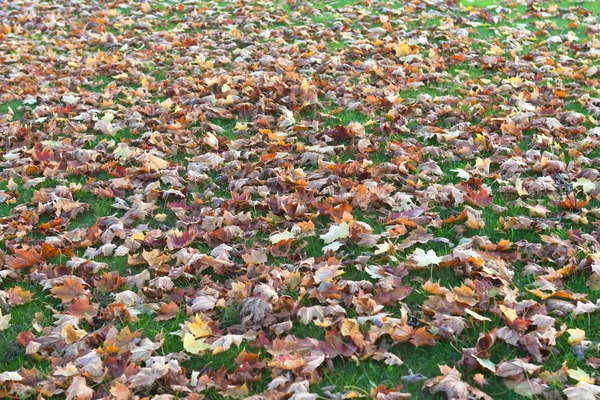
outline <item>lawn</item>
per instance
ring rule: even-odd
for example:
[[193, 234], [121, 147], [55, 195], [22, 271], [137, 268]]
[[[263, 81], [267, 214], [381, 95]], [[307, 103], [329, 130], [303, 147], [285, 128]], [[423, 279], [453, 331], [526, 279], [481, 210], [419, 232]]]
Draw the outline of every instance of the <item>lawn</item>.
[[5, 2], [0, 9], [0, 398], [135, 399], [319, 399], [600, 399], [600, 174], [600, 4], [593, 1], [453, 0], [130, 1], [82, 1]]

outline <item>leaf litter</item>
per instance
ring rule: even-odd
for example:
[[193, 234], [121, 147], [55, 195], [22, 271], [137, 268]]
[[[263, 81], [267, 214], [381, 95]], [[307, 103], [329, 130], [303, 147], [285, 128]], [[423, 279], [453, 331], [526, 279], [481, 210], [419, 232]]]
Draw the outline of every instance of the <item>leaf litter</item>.
[[[0, 328], [1, 332], [0, 393], [7, 398], [225, 398], [285, 399], [404, 398], [412, 395], [453, 399], [542, 398], [594, 399], [600, 397], [598, 319], [600, 282], [599, 175], [598, 6], [593, 2], [471, 1], [341, 1], [329, 4], [296, 0], [277, 2], [243, 2], [10, 2], [0, 10], [0, 213]], [[348, 377], [356, 367], [367, 379]]]

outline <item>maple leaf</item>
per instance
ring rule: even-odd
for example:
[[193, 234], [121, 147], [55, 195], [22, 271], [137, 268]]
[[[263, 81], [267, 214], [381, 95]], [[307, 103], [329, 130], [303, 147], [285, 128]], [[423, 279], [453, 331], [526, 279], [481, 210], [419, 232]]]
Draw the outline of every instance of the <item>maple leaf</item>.
[[0, 373], [0, 383], [3, 383], [11, 381], [16, 382], [21, 381], [23, 380], [23, 376], [21, 376], [18, 372], [10, 371], [7, 371]]
[[492, 204], [493, 199], [487, 189], [480, 185], [478, 192], [475, 192], [471, 187], [467, 187], [467, 193], [469, 194], [464, 196], [465, 200], [471, 204], [479, 207], [484, 208]]
[[193, 322], [186, 322], [186, 326], [189, 331], [193, 334], [195, 338], [204, 338], [212, 335], [212, 329], [208, 325], [208, 324], [202, 321], [199, 315], [196, 315], [193, 320]]
[[132, 396], [131, 392], [127, 386], [126, 386], [121, 383], [117, 381], [114, 381], [112, 386], [110, 390], [110, 394], [112, 395], [115, 400], [128, 400], [132, 398]]
[[481, 321], [491, 321], [491, 319], [487, 317], [481, 315], [469, 309], [465, 309], [465, 313], [475, 318], [476, 320]]
[[436, 265], [441, 262], [443, 258], [437, 256], [434, 250], [429, 249], [426, 253], [422, 248], [417, 248], [412, 256], [413, 260], [418, 264], [416, 265], [424, 267], [431, 265]]
[[211, 347], [205, 343], [203, 339], [194, 337], [194, 335], [188, 332], [184, 334], [183, 343], [184, 349], [188, 352], [192, 354], [200, 354], [204, 352]]
[[338, 125], [336, 125], [334, 129], [330, 131], [332, 135], [336, 140], [343, 141], [348, 140], [352, 138], [352, 136], [346, 127]]
[[290, 354], [276, 355], [268, 364], [271, 368], [283, 370], [297, 370], [303, 368], [307, 363], [305, 359], [301, 355], [297, 353]]
[[374, 255], [382, 254], [387, 253], [390, 249], [391, 248], [390, 244], [386, 242], [386, 243], [379, 244], [376, 246], [376, 250], [374, 251]]
[[272, 309], [271, 304], [259, 298], [251, 297], [246, 299], [245, 299], [240, 303], [242, 307], [240, 311], [240, 315], [244, 322], [251, 321], [256, 324], [261, 324], [264, 320], [266, 316]]
[[408, 44], [404, 43], [398, 43], [392, 45], [397, 57], [403, 57], [409, 54], [410, 54], [410, 47]]
[[312, 307], [303, 307], [299, 309], [297, 313], [299, 317], [303, 324], [307, 325], [308, 324], [315, 319], [320, 320], [318, 321], [323, 321], [325, 315], [322, 307], [317, 305]]
[[95, 305], [90, 303], [88, 299], [76, 299], [74, 302], [65, 307], [65, 311], [69, 314], [77, 317], [81, 319], [85, 319], [89, 321], [91, 318], [95, 317], [97, 313], [97, 309]]
[[466, 226], [469, 228], [474, 229], [482, 229], [485, 227], [485, 223], [484, 219], [480, 217], [480, 212], [476, 212], [476, 210], [471, 209], [469, 210], [465, 210], [467, 218], [467, 219], [464, 224]]
[[200, 296], [193, 300], [191, 307], [193, 312], [204, 311], [208, 311], [214, 308], [216, 304], [217, 301], [218, 300], [211, 296]]
[[537, 396], [542, 395], [547, 389], [547, 385], [542, 382], [540, 378], [532, 378], [518, 377], [520, 378], [504, 380], [505, 385], [513, 391], [518, 394], [525, 397], [529, 398], [533, 398]]
[[452, 169], [453, 172], [456, 172], [458, 177], [466, 181], [468, 181], [471, 177], [471, 176], [468, 172], [463, 169], [459, 168], [455, 169]]
[[492, 400], [492, 398], [478, 389], [461, 380], [461, 374], [456, 369], [447, 367], [446, 365], [441, 365], [440, 369], [442, 372], [442, 376], [428, 380], [424, 383], [423, 387], [428, 388], [431, 393], [435, 393], [444, 392], [447, 399], [458, 399], [465, 400], [469, 399], [488, 400]]
[[79, 97], [78, 97], [71, 93], [67, 93], [63, 95], [62, 100], [64, 103], [69, 104], [71, 105], [76, 103], [79, 101]]
[[569, 344], [576, 344], [580, 343], [585, 339], [586, 335], [585, 331], [577, 328], [573, 328], [575, 329], [567, 329], [567, 332], [569, 336], [568, 340]]
[[335, 278], [343, 274], [344, 272], [338, 270], [339, 265], [325, 265], [317, 270], [314, 276], [315, 283], [328, 282], [332, 281]]
[[197, 236], [197, 231], [187, 228], [182, 232], [175, 230], [171, 231], [167, 236], [167, 245], [169, 250], [173, 250], [182, 248], [188, 246]]
[[179, 311], [179, 307], [177, 303], [173, 302], [163, 303], [158, 311], [159, 315], [153, 319], [156, 321], [163, 321], [170, 320], [176, 317]]
[[11, 318], [11, 315], [4, 315], [3, 316], [2, 311], [0, 308], [0, 331], [3, 331], [7, 329], [11, 326], [10, 322]]
[[275, 234], [270, 237], [270, 240], [272, 244], [276, 244], [280, 242], [286, 240], [293, 239], [297, 236], [296, 235], [286, 230], [280, 233]]
[[349, 226], [347, 222], [343, 222], [338, 225], [333, 225], [329, 228], [328, 232], [319, 237], [326, 243], [324, 244], [329, 244], [339, 239], [343, 239], [348, 237], [350, 233]]
[[595, 380], [591, 378], [589, 374], [579, 368], [576, 369], [569, 369], [568, 368], [567, 373], [570, 378], [575, 380], [579, 382], [584, 382], [590, 384], [594, 384]]
[[227, 334], [229, 335], [224, 335], [215, 341], [210, 345], [210, 349], [213, 355], [221, 353], [230, 349], [232, 345], [240, 346], [244, 339], [250, 339], [256, 336], [254, 335], [239, 335]]
[[80, 376], [75, 376], [71, 384], [66, 391], [66, 400], [91, 400], [94, 393], [93, 389], [87, 386], [85, 377]]
[[567, 388], [563, 391], [569, 400], [595, 400], [600, 393], [600, 386], [590, 384], [586, 382], [579, 382], [576, 386]]
[[500, 377], [507, 378], [518, 377], [524, 374], [534, 374], [540, 371], [542, 367], [541, 366], [528, 363], [520, 359], [514, 359], [514, 360], [502, 362], [496, 365], [496, 375]]
[[71, 344], [77, 342], [87, 335], [86, 330], [77, 329], [70, 323], [64, 326], [61, 333], [64, 339], [66, 344]]
[[141, 161], [149, 170], [154, 171], [159, 171], [164, 169], [169, 166], [169, 162], [149, 153], [144, 153], [137, 157], [138, 161]]
[[428, 345], [432, 346], [435, 345], [437, 337], [427, 332], [426, 328], [422, 327], [415, 330], [411, 336], [410, 342], [417, 347]]
[[592, 191], [596, 188], [596, 184], [588, 179], [586, 178], [579, 178], [571, 185], [574, 187], [581, 187], [584, 192], [588, 193]]
[[83, 280], [77, 277], [65, 277], [61, 283], [51, 288], [51, 293], [56, 297], [60, 299], [65, 303], [68, 303], [77, 299], [84, 297], [86, 292]]
[[218, 150], [219, 146], [219, 144], [218, 140], [216, 136], [210, 132], [209, 131], [203, 139], [203, 142], [207, 144], [212, 148], [215, 150]]
[[38, 251], [32, 248], [28, 249], [15, 249], [14, 252], [15, 256], [10, 259], [7, 264], [11, 268], [19, 269], [31, 267], [42, 261], [42, 257]]

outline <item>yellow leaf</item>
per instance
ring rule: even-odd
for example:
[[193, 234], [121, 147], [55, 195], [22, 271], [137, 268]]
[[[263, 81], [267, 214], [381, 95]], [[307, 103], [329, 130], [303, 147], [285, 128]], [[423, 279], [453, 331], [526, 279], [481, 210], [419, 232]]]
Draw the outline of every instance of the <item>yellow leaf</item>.
[[235, 128], [236, 130], [245, 131], [248, 129], [248, 125], [247, 123], [237, 122], [235, 126]]
[[400, 43], [394, 46], [394, 51], [396, 52], [396, 56], [401, 57], [408, 56], [406, 55], [410, 54], [410, 47], [408, 44], [404, 43]]
[[517, 315], [516, 311], [507, 307], [503, 305], [500, 305], [499, 307], [503, 313], [510, 322], [514, 322], [517, 317]]
[[512, 77], [508, 79], [509, 84], [514, 87], [518, 87], [519, 86], [523, 83], [523, 80], [519, 77]]
[[84, 337], [86, 336], [86, 331], [84, 330], [75, 329], [72, 324], [68, 323], [63, 329], [61, 333], [63, 337], [65, 340], [66, 344], [69, 344], [74, 343], [80, 340]]
[[276, 244], [284, 240], [296, 238], [294, 234], [286, 230], [284, 232], [278, 233], [270, 237], [270, 240], [272, 244]]
[[212, 331], [210, 327], [200, 319], [200, 318], [197, 314], [192, 323], [187, 322], [186, 325], [190, 332], [197, 338], [203, 338], [211, 335]]
[[353, 334], [359, 333], [360, 329], [358, 324], [355, 320], [351, 319], [344, 319], [342, 325], [341, 330], [341, 334], [344, 336], [350, 336]]
[[312, 322], [317, 326], [323, 328], [327, 328], [331, 327], [332, 324], [330, 320], [326, 319], [325, 319], [321, 321], [317, 319], [316, 319]]
[[196, 339], [193, 334], [189, 333], [184, 334], [183, 345], [185, 350], [190, 353], [197, 355], [209, 349], [209, 346], [205, 343], [203, 339]]
[[584, 371], [579, 368], [575, 369], [568, 369], [568, 373], [569, 377], [579, 382], [583, 382], [587, 383], [592, 384], [594, 383], [594, 379], [593, 379]]
[[131, 238], [133, 240], [144, 240], [144, 234], [141, 232], [137, 232], [133, 234]]
[[476, 168], [481, 171], [487, 173], [485, 174], [489, 174], [489, 171], [491, 163], [491, 159], [485, 159], [477, 158], [476, 163]]
[[483, 316], [469, 309], [465, 309], [465, 312], [479, 321], [492, 321], [490, 318]]
[[575, 329], [568, 329], [567, 332], [569, 334], [568, 343], [571, 344], [576, 344], [580, 343], [585, 339], [586, 335], [585, 331], [577, 328], [573, 328]]
[[375, 255], [386, 253], [389, 251], [390, 247], [389, 243], [386, 242], [386, 243], [379, 244], [376, 246], [377, 248], [374, 252]]
[[515, 188], [519, 196], [524, 196], [528, 195], [527, 189], [523, 188], [523, 182], [522, 180], [517, 178], [515, 182]]
[[475, 141], [474, 139], [475, 144], [480, 144], [478, 145], [485, 144], [486, 140], [485, 136], [481, 134], [476, 134]]
[[167, 168], [169, 166], [169, 162], [162, 159], [156, 156], [150, 154], [146, 154], [143, 158], [145, 159], [146, 165], [150, 170], [157, 171]]

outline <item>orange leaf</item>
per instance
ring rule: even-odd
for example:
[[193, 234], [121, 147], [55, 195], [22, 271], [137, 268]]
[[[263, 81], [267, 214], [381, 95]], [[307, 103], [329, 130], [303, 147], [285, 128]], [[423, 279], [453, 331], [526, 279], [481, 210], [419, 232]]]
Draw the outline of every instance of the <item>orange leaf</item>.
[[66, 307], [65, 306], [65, 311], [69, 314], [75, 316], [79, 318], [86, 318], [84, 319], [92, 318], [97, 315], [97, 311], [94, 305], [90, 303], [88, 299], [76, 299], [73, 303]]
[[27, 268], [31, 267], [42, 261], [41, 255], [34, 249], [27, 249], [29, 250], [21, 249], [15, 249], [14, 252], [15, 256], [7, 263], [10, 268], [18, 269]]
[[412, 335], [410, 342], [414, 345], [418, 347], [428, 345], [434, 346], [436, 343], [436, 339], [437, 337], [427, 332], [425, 327], [422, 327], [415, 330]]
[[61, 299], [65, 303], [67, 303], [80, 298], [84, 295], [85, 290], [83, 282], [80, 278], [76, 278], [66, 277], [63, 281], [63, 283], [52, 288], [51, 293], [56, 297]]
[[469, 187], [467, 187], [467, 191], [469, 195], [465, 196], [465, 200], [471, 204], [479, 207], [484, 208], [492, 204], [492, 199], [489, 194], [489, 193], [484, 187], [480, 186], [478, 193]]

